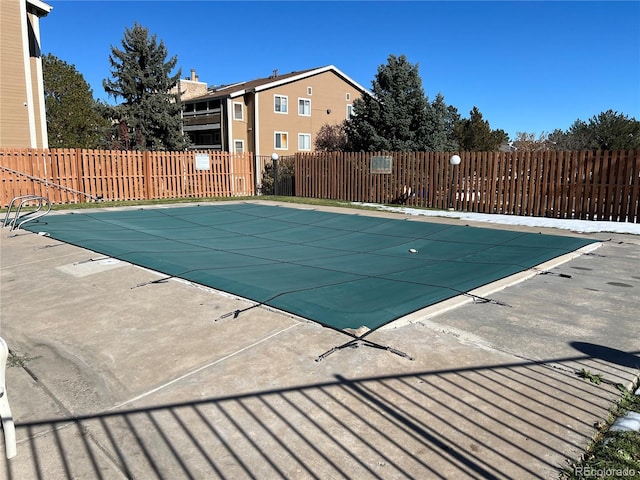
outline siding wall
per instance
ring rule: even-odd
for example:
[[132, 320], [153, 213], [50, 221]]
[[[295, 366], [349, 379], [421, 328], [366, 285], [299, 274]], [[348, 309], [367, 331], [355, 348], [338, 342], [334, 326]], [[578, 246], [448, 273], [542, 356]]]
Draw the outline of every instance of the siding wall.
[[[316, 132], [325, 124], [341, 124], [346, 118], [346, 104], [352, 104], [354, 100], [360, 96], [360, 92], [334, 72], [329, 71], [291, 83], [258, 92], [258, 106], [260, 126], [256, 155], [270, 155], [275, 152], [281, 155], [290, 155], [298, 152], [298, 133], [311, 133], [311, 149], [313, 150]], [[288, 114], [283, 114], [274, 112], [274, 98], [275, 94], [288, 96]], [[274, 146], [274, 135], [275, 131], [283, 131], [288, 133], [288, 148], [276, 150]], [[311, 100], [311, 116], [298, 116], [298, 101], [301, 97]], [[313, 94], [308, 95], [307, 90], [310, 86]], [[350, 101], [346, 100], [346, 93], [350, 93]]]
[[0, 16], [2, 23], [0, 30], [0, 106], [0, 147], [31, 148], [47, 146], [46, 118], [44, 108], [44, 96], [42, 78], [42, 65], [39, 39], [40, 19], [36, 14], [27, 13], [26, 0], [0, 0]]
[[2, 21], [2, 28], [0, 28], [0, 106], [0, 146], [31, 147], [28, 109], [24, 103], [28, 101], [26, 87], [32, 83], [27, 83], [23, 51], [22, 25], [26, 20], [23, 16], [25, 9], [23, 0], [0, 0], [0, 17]]

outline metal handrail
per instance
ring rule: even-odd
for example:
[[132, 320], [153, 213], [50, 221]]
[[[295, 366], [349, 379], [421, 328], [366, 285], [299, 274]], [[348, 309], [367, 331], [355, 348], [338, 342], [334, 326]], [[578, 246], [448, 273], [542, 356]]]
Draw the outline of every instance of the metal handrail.
[[[10, 226], [10, 231], [21, 228], [26, 223], [42, 217], [48, 214], [51, 210], [52, 206], [48, 198], [41, 196], [30, 194], [32, 195], [24, 195], [13, 198], [10, 203], [3, 223], [3, 227]], [[35, 210], [27, 212], [21, 216], [23, 206], [33, 201], [37, 201], [38, 205]], [[13, 218], [10, 219], [10, 215], [14, 205], [18, 201], [20, 201], [15, 211]], [[43, 211], [43, 206], [47, 209]], [[22, 219], [23, 221], [17, 222]]]
[[[76, 194], [82, 195], [96, 201], [100, 201], [101, 197], [94, 196], [78, 190], [37, 177], [20, 171], [14, 170], [4, 166], [0, 165], [0, 170], [8, 172], [17, 175], [23, 176], [33, 181], [43, 183], [47, 187], [53, 187]], [[15, 198], [21, 198], [20, 196]], [[26, 197], [26, 195], [22, 197]]]

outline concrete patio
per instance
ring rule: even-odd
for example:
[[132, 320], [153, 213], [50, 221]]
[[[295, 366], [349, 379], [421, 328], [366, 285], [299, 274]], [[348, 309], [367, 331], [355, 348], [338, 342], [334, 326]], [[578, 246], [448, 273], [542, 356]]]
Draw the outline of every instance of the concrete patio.
[[[298, 479], [557, 478], [561, 470], [579, 457], [621, 394], [615, 384], [632, 387], [640, 370], [639, 324], [640, 236], [594, 232], [585, 236], [602, 241], [600, 248], [488, 296], [498, 302], [467, 302], [442, 313], [423, 312], [374, 332], [367, 339], [410, 355], [414, 360], [367, 345], [342, 349], [318, 361], [318, 356], [351, 339], [337, 331], [178, 279], [148, 284], [162, 275], [24, 230], [9, 238], [5, 228], [0, 239], [0, 332], [20, 365], [7, 368], [7, 389], [17, 431], [17, 457], [0, 459], [0, 471], [9, 479], [140, 479], [281, 478]], [[584, 235], [544, 228], [491, 226], [562, 235]], [[580, 377], [580, 371], [603, 375], [599, 385]], [[366, 212], [371, 215], [404, 218], [400, 213]], [[411, 220], [458, 223], [455, 219], [430, 218]], [[366, 214], [360, 211], [330, 207], [332, 211]]]

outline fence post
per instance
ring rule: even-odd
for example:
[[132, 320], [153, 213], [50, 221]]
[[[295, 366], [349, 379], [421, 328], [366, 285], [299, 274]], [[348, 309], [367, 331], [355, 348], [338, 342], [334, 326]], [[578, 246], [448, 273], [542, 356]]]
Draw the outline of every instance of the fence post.
[[150, 200], [152, 196], [152, 190], [151, 186], [152, 176], [151, 160], [149, 151], [144, 151], [143, 155], [144, 189], [145, 199]]
[[278, 162], [279, 156], [277, 153], [273, 153], [272, 156], [273, 167], [274, 183], [274, 195], [277, 196], [278, 194]]
[[[71, 171], [74, 175], [74, 188], [76, 191], [85, 192], [84, 186], [83, 182], [81, 185], [81, 179], [84, 179], [84, 175], [82, 171], [82, 148], [75, 148], [75, 157], [72, 163], [75, 165], [75, 172]], [[76, 193], [75, 198], [78, 203], [78, 198]]]

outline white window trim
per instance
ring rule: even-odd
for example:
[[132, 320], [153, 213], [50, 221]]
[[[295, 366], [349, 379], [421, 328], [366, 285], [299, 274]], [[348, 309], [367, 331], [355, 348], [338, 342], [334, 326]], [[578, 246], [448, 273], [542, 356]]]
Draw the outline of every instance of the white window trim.
[[235, 154], [239, 152], [237, 152], [236, 143], [238, 143], [238, 142], [242, 144], [242, 153], [245, 153], [245, 141], [241, 139], [234, 139], [233, 144], [233, 153]]
[[[274, 134], [274, 149], [279, 150], [288, 150], [289, 148], [289, 137], [288, 132], [282, 131], [275, 131]], [[277, 136], [278, 134], [282, 135], [282, 134], [286, 135], [286, 140], [287, 144], [286, 147], [277, 147], [277, 141], [276, 143]]]
[[[299, 97], [298, 100], [298, 116], [302, 116], [309, 117], [311, 116], [311, 99], [302, 97]], [[301, 100], [310, 102], [309, 103], [309, 112], [308, 114], [302, 113], [300, 113], [300, 102]]]
[[229, 97], [226, 101], [226, 105], [225, 114], [227, 119], [228, 131], [226, 132], [222, 132], [221, 141], [224, 149], [230, 150], [231, 148], [229, 143], [233, 137], [233, 110], [232, 101]]
[[[31, 70], [31, 59], [29, 50], [28, 31], [27, 25], [29, 22], [26, 9], [26, 2], [20, 2], [20, 13], [23, 53], [24, 65], [24, 74], [27, 80], [26, 99], [27, 115], [29, 128], [29, 139], [31, 148], [37, 148], [38, 144], [36, 136], [36, 123], [34, 94], [31, 81], [28, 79], [32, 79]], [[35, 22], [37, 31], [34, 32], [37, 36], [39, 31], [38, 24], [39, 20]], [[42, 118], [46, 121], [44, 113], [42, 113]], [[39, 77], [41, 82], [42, 77]]]
[[[353, 105], [351, 104], [347, 104], [346, 107], [345, 117], [347, 120], [353, 117]], [[350, 112], [351, 109], [351, 114]]]
[[[284, 115], [288, 114], [289, 104], [287, 95], [275, 94], [274, 95], [274, 104], [273, 102], [274, 108], [274, 113], [279, 114], [284, 114]], [[280, 111], [276, 110], [276, 97], [278, 97], [286, 99], [287, 110], [283, 112], [284, 111]]]
[[[244, 106], [242, 102], [233, 102], [233, 116], [234, 120], [243, 121], [244, 119]], [[240, 105], [240, 118], [236, 118], [236, 112], [235, 107], [236, 105]]]
[[[298, 136], [298, 150], [303, 151], [311, 151], [311, 134], [309, 133], [299, 133]], [[300, 138], [304, 136], [309, 138], [309, 147], [307, 148], [300, 148]]]

